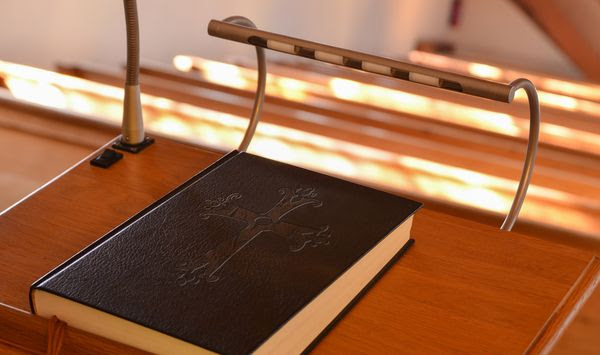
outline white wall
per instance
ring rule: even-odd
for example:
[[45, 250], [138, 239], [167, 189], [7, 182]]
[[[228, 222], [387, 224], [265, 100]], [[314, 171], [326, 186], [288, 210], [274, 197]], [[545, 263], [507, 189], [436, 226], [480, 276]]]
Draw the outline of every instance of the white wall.
[[[412, 48], [422, 32], [431, 30], [419, 22], [444, 23], [450, 0], [228, 0], [211, 1], [185, 0], [138, 0], [141, 35], [141, 49], [143, 58], [169, 63], [174, 54], [191, 53], [211, 58], [221, 59], [233, 54], [253, 54], [252, 50], [246, 46], [210, 37], [206, 33], [206, 25], [211, 18], [221, 19], [231, 15], [243, 15], [252, 19], [260, 28], [335, 45], [347, 47], [393, 56], [404, 53]], [[0, 0], [0, 59], [51, 68], [58, 60], [91, 61], [108, 65], [119, 65], [125, 59], [125, 26], [121, 0]], [[429, 11], [434, 3], [437, 11]], [[444, 29], [437, 26], [438, 32]]]
[[[141, 26], [141, 49], [143, 58], [168, 63], [174, 55], [184, 53], [194, 54], [215, 59], [224, 59], [232, 55], [253, 55], [253, 51], [244, 45], [210, 37], [206, 33], [206, 25], [211, 18], [221, 19], [231, 15], [244, 15], [251, 18], [260, 28], [339, 46], [395, 57], [403, 57], [420, 40], [452, 40], [461, 54], [569, 76], [579, 76], [578, 72], [556, 46], [508, 0], [464, 0], [461, 26], [450, 31], [447, 25], [451, 0], [150, 0], [138, 0]], [[117, 67], [125, 61], [125, 25], [121, 0], [0, 0], [0, 59], [49, 68], [59, 61], [85, 61]]]

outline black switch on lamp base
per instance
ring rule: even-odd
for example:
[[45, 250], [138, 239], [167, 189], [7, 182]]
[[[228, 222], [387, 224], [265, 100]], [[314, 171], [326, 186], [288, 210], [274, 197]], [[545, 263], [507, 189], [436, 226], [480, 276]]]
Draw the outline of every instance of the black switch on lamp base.
[[111, 149], [105, 149], [102, 153], [90, 161], [91, 165], [106, 169], [108, 168], [118, 161], [123, 157], [123, 154]]

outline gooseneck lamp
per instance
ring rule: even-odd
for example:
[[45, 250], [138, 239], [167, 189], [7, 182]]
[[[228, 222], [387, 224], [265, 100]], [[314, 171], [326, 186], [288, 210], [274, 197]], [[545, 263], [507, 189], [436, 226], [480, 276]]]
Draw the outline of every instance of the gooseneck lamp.
[[113, 144], [113, 148], [128, 151], [133, 153], [137, 153], [153, 142], [153, 139], [145, 136], [141, 101], [139, 77], [140, 57], [140, 49], [138, 17], [136, 0], [123, 0], [126, 22], [127, 44], [127, 54], [126, 77], [124, 92], [124, 98], [122, 124], [122, 133], [120, 139]]
[[208, 33], [213, 36], [252, 45], [257, 48], [258, 66], [258, 84], [254, 107], [247, 132], [240, 147], [242, 151], [247, 149], [259, 120], [265, 93], [266, 66], [262, 49], [264, 48], [377, 74], [447, 90], [507, 103], [511, 103], [517, 90], [524, 89], [528, 97], [530, 110], [530, 122], [529, 137], [524, 165], [517, 190], [511, 207], [501, 227], [502, 230], [510, 231], [516, 222], [531, 180], [538, 145], [540, 121], [540, 111], [536, 88], [529, 80], [523, 78], [515, 80], [508, 84], [499, 83], [442, 71], [368, 54], [286, 36], [257, 29], [251, 21], [238, 15], [221, 21], [211, 20], [208, 26]]

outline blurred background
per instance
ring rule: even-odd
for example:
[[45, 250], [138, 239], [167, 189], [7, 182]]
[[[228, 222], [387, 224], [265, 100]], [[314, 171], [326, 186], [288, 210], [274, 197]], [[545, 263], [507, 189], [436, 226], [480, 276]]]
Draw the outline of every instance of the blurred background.
[[[452, 46], [456, 55], [469, 57], [581, 79], [586, 77], [569, 56], [536, 21], [536, 16], [527, 12], [528, 1], [496, 0], [352, 0], [314, 0], [296, 1], [274, 0], [230, 0], [214, 1], [178, 0], [166, 2], [159, 0], [139, 0], [142, 57], [169, 64], [174, 55], [185, 53], [197, 54], [210, 59], [222, 60], [234, 55], [248, 55], [248, 48], [209, 37], [206, 33], [206, 25], [210, 19], [220, 19], [237, 14], [249, 17], [262, 29], [391, 57], [404, 57], [422, 41], [446, 43]], [[123, 11], [121, 1], [33, 0], [3, 0], [0, 18], [0, 55], [6, 60], [48, 68], [61, 60], [91, 61], [112, 66], [122, 65], [125, 44]], [[552, 0], [550, 8], [554, 7], [564, 16], [573, 18], [570, 24], [594, 50], [596, 56], [600, 55], [600, 42], [597, 38], [597, 22], [600, 17], [600, 7], [597, 0]]]
[[[256, 83], [254, 52], [250, 47], [207, 36], [207, 21], [240, 14], [252, 19], [260, 29], [502, 82], [525, 76], [537, 85], [542, 106], [541, 144], [534, 177], [517, 229], [590, 244], [600, 241], [600, 36], [600, 0], [308, 0], [300, 1], [268, 0], [174, 1], [139, 0], [144, 115], [150, 133], [224, 151], [237, 147], [246, 126]], [[253, 153], [332, 174], [424, 201], [428, 207], [497, 225], [510, 205], [521, 169], [528, 130], [528, 105], [523, 92], [509, 105], [342, 68], [270, 51], [265, 117], [249, 150]], [[30, 0], [3, 0], [0, 4], [0, 210], [5, 209], [83, 159], [118, 134], [124, 77], [125, 47], [125, 26], [122, 1]]]

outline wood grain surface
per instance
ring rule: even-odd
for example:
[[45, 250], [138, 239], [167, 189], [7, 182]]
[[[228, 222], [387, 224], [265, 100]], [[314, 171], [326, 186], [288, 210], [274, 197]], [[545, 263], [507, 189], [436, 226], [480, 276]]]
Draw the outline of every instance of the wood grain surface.
[[54, 114], [49, 110], [35, 110], [34, 105], [21, 103], [11, 97], [4, 95], [4, 89], [0, 89], [0, 212], [10, 206], [85, 157], [118, 133], [117, 129], [103, 125], [94, 124], [68, 114]]
[[222, 154], [175, 143], [169, 140], [160, 139], [158, 143], [151, 146], [138, 155], [126, 153], [123, 159], [109, 169], [103, 169], [91, 166], [87, 159], [15, 207], [4, 212], [0, 218], [0, 229], [2, 237], [0, 252], [0, 302], [25, 310], [29, 308], [26, 295], [30, 284], [44, 273], [68, 258], [124, 221], [129, 217], [153, 202], [187, 179], [219, 158]]
[[[416, 243], [314, 349], [314, 353], [430, 353], [472, 352], [522, 353], [544, 326], [584, 271], [591, 259], [590, 253], [519, 234], [502, 232], [493, 227], [424, 209], [417, 214], [412, 234]], [[12, 347], [38, 351], [45, 340], [44, 321], [28, 314], [28, 289], [32, 282], [90, 243], [219, 158], [222, 154], [158, 138], [156, 143], [140, 154], [128, 154], [114, 166], [106, 170], [93, 167], [85, 160], [19, 204], [0, 215], [0, 301], [4, 308], [0, 315], [0, 324], [5, 324], [10, 317], [12, 333], [0, 331], [0, 339]], [[91, 352], [83, 346], [67, 345], [71, 340], [66, 339], [64, 353]], [[91, 343], [104, 342], [87, 333]], [[15, 336], [16, 331], [27, 336]]]

